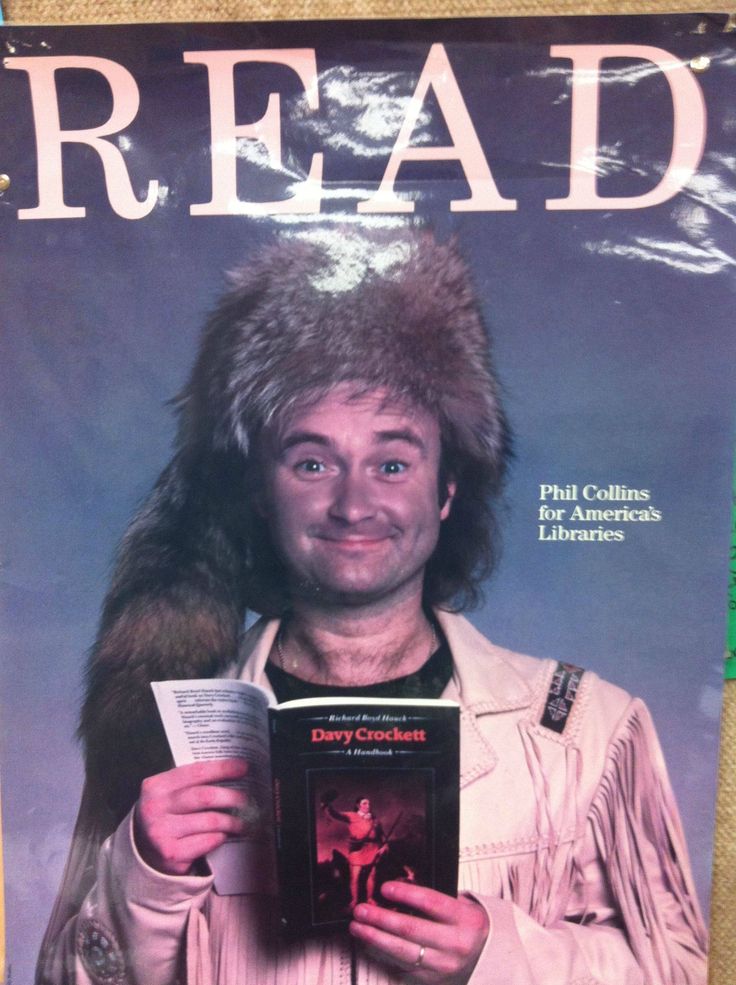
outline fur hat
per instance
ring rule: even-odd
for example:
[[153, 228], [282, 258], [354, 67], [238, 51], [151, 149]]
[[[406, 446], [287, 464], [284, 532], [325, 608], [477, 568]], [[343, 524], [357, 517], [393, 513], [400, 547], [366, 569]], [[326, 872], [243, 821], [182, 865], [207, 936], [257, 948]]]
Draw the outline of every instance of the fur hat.
[[428, 232], [384, 230], [371, 233], [342, 230], [283, 240], [231, 275], [232, 286], [209, 321], [191, 380], [180, 400], [181, 422], [179, 441], [181, 448], [214, 446], [222, 451], [233, 446], [248, 454], [255, 431], [291, 409], [311, 392], [319, 394], [338, 383], [358, 381], [365, 389], [385, 388], [394, 398], [422, 406], [438, 416], [442, 430], [475, 456], [501, 460], [506, 436], [486, 335], [466, 266], [453, 243], [441, 244]]
[[148, 684], [153, 679], [215, 676], [235, 657], [245, 609], [254, 604], [248, 590], [248, 531], [245, 490], [249, 458], [258, 432], [304, 401], [313, 399], [340, 382], [354, 382], [363, 389], [384, 388], [392, 398], [424, 407], [438, 417], [444, 446], [477, 464], [470, 474], [489, 476], [479, 494], [485, 496], [500, 483], [507, 449], [507, 433], [490, 358], [489, 345], [467, 270], [453, 242], [441, 244], [428, 232], [409, 229], [362, 232], [342, 229], [283, 238], [230, 275], [231, 285], [207, 323], [190, 381], [178, 399], [179, 425], [176, 454], [123, 539], [87, 671], [87, 690], [79, 731], [85, 743], [88, 781], [110, 811], [102, 826], [113, 826], [136, 799], [141, 778], [169, 766], [168, 752]]

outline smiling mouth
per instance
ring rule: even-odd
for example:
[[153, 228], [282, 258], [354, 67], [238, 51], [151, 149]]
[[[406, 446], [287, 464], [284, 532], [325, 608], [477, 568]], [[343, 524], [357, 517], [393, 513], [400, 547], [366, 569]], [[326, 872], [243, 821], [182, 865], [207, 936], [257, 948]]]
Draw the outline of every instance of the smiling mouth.
[[348, 549], [355, 548], [357, 549], [371, 547], [385, 542], [391, 538], [387, 534], [382, 536], [368, 537], [364, 536], [358, 537], [347, 537], [321, 536], [318, 539], [335, 546]]
[[318, 540], [336, 548], [348, 551], [368, 549], [382, 545], [396, 537], [396, 531], [389, 529], [381, 529], [367, 530], [360, 532], [354, 531], [350, 532], [337, 530], [324, 529], [315, 531], [313, 536]]

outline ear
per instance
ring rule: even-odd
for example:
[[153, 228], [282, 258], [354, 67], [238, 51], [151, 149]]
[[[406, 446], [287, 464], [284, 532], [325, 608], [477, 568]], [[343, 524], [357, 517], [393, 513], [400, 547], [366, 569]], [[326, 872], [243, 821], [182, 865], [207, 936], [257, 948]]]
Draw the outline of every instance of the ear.
[[449, 516], [451, 510], [452, 504], [457, 488], [456, 480], [449, 478], [446, 484], [446, 495], [442, 504], [440, 512], [440, 520], [443, 521]]

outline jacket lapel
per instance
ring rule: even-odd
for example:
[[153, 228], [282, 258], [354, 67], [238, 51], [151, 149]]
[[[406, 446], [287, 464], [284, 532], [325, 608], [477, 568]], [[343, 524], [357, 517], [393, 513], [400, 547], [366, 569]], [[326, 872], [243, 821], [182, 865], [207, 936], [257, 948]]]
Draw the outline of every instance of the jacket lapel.
[[436, 615], [446, 637], [453, 657], [453, 677], [442, 696], [458, 702], [461, 708], [460, 729], [460, 788], [491, 772], [497, 764], [498, 756], [492, 744], [481, 729], [481, 718], [486, 715], [515, 711], [529, 707], [532, 700], [532, 691], [528, 684], [505, 657], [506, 652], [492, 644], [463, 617], [438, 610]]

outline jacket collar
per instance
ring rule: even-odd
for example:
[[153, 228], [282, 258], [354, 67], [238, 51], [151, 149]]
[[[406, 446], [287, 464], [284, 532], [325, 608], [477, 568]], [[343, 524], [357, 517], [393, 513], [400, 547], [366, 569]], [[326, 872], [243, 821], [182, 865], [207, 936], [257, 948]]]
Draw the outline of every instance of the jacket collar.
[[[479, 716], [523, 709], [532, 704], [533, 692], [529, 684], [513, 665], [513, 655], [491, 643], [462, 616], [437, 610], [436, 615], [448, 641], [453, 658], [453, 676], [442, 697], [457, 701], [461, 708], [461, 748], [460, 781], [461, 787], [491, 772], [498, 761], [498, 754], [480, 729]], [[281, 621], [260, 619], [245, 635], [236, 676], [269, 688], [265, 672], [265, 666]]]
[[499, 758], [486, 730], [481, 729], [481, 718], [492, 713], [510, 712], [528, 707], [532, 700], [531, 688], [511, 663], [511, 654], [493, 645], [463, 617], [438, 610], [436, 615], [448, 641], [453, 658], [453, 677], [443, 695], [460, 703], [460, 787], [462, 788], [493, 771]]
[[465, 618], [457, 614], [436, 610], [435, 614], [447, 638], [454, 664], [453, 681], [457, 694], [456, 699], [467, 709], [477, 715], [517, 710], [528, 707], [532, 701], [532, 690], [527, 682], [512, 664], [513, 655], [491, 643]]
[[249, 682], [255, 683], [270, 690], [270, 686], [265, 673], [265, 666], [280, 627], [280, 620], [261, 618], [247, 631], [242, 641], [238, 665], [233, 676]]
[[[448, 642], [453, 658], [453, 677], [445, 697], [451, 697], [476, 715], [522, 709], [529, 706], [532, 700], [532, 689], [512, 664], [510, 653], [492, 644], [464, 617], [437, 609], [435, 614]], [[243, 640], [236, 677], [268, 687], [264, 669], [280, 626], [280, 619], [260, 619], [246, 634]]]

